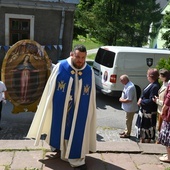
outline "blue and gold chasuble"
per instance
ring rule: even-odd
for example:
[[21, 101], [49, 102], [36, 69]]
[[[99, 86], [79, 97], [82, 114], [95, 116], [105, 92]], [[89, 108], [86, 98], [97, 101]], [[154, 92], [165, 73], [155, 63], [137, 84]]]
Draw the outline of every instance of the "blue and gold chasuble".
[[[58, 149], [60, 149], [61, 143], [61, 139], [63, 136], [64, 140], [71, 140], [71, 144], [70, 151], [68, 157], [69, 158], [71, 159], [80, 158], [83, 141], [84, 135], [84, 131], [86, 124], [86, 120], [87, 120], [90, 98], [91, 89], [92, 84], [92, 80], [91, 76], [92, 72], [91, 67], [87, 65], [84, 69], [77, 72], [77, 73], [75, 71], [69, 64], [66, 60], [64, 60], [60, 62], [59, 71], [56, 80], [56, 85], [53, 98], [53, 105], [52, 118], [50, 138], [50, 145]], [[74, 96], [75, 91], [75, 78], [76, 74], [77, 74], [78, 78], [78, 81], [82, 81], [82, 84], [77, 95], [82, 97], [80, 97], [77, 101]], [[68, 112], [64, 112], [64, 109], [68, 110], [66, 111]], [[65, 99], [69, 97], [68, 101]], [[72, 134], [71, 138], [70, 139], [70, 134]], [[65, 116], [64, 113], [68, 113]], [[74, 122], [74, 127], [73, 124], [73, 120]], [[87, 104], [87, 107], [83, 107], [86, 106]], [[74, 106], [77, 105], [77, 107]], [[64, 136], [61, 135], [64, 134]]]

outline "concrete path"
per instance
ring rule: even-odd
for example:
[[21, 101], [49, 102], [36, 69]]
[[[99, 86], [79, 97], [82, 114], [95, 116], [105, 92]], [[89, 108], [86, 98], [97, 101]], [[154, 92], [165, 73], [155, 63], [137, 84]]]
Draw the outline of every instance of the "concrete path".
[[[140, 144], [136, 142], [132, 141], [131, 142], [127, 141], [121, 142], [97, 142], [97, 153], [88, 154], [86, 157], [87, 170], [164, 170], [170, 166], [168, 163], [163, 163], [158, 160], [159, 156], [166, 152], [165, 148], [161, 145], [157, 144]], [[40, 141], [40, 143], [38, 146], [34, 146], [34, 140], [0, 140], [0, 170], [74, 170], [68, 163], [61, 160], [57, 156], [55, 152], [51, 152], [50, 148], [44, 141]]]

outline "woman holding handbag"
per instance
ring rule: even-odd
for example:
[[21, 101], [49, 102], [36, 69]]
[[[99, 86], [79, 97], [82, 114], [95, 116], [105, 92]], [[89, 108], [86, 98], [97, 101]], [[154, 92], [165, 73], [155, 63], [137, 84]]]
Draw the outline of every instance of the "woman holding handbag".
[[149, 83], [147, 87], [143, 90], [142, 94], [137, 103], [140, 108], [138, 114], [135, 127], [136, 127], [136, 136], [138, 140], [142, 143], [149, 143], [152, 141], [150, 140], [155, 140], [155, 136], [157, 117], [157, 104], [153, 101], [153, 97], [158, 96], [158, 91], [160, 87], [160, 85], [158, 81], [159, 75], [159, 71], [155, 68], [149, 68], [147, 72], [147, 78]]

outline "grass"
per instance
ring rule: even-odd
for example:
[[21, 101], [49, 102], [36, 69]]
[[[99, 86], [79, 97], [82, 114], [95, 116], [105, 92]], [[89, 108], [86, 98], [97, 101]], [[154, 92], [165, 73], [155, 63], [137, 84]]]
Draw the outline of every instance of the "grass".
[[93, 59], [93, 61], [96, 55], [95, 53], [93, 54], [87, 55], [88, 60], [89, 59]]
[[[82, 36], [78, 36], [78, 39], [74, 40], [73, 41], [73, 47], [77, 44], [82, 44], [87, 47], [85, 48], [88, 50], [98, 48], [103, 45], [103, 44], [97, 41], [93, 38], [88, 38], [87, 36], [87, 38]], [[96, 54], [91, 54], [86, 57], [89, 59], [94, 59]]]
[[78, 36], [78, 39], [74, 40], [73, 41], [73, 47], [77, 44], [84, 44], [82, 45], [86, 46], [87, 50], [98, 48], [103, 45], [101, 44], [103, 43], [97, 42], [94, 38], [90, 38], [86, 37], [88, 38], [82, 36]]

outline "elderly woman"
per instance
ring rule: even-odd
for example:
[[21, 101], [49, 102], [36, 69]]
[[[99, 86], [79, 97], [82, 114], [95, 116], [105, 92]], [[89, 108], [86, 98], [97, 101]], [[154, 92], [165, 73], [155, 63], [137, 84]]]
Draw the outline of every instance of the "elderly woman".
[[147, 72], [147, 78], [149, 82], [149, 85], [143, 90], [142, 94], [137, 103], [140, 108], [139, 111], [136, 123], [137, 134], [136, 135], [140, 142], [145, 143], [150, 143], [151, 140], [155, 140], [155, 136], [157, 117], [157, 104], [153, 101], [153, 97], [158, 96], [158, 91], [160, 87], [160, 85], [158, 81], [159, 75], [159, 71], [155, 68], [149, 68]]

